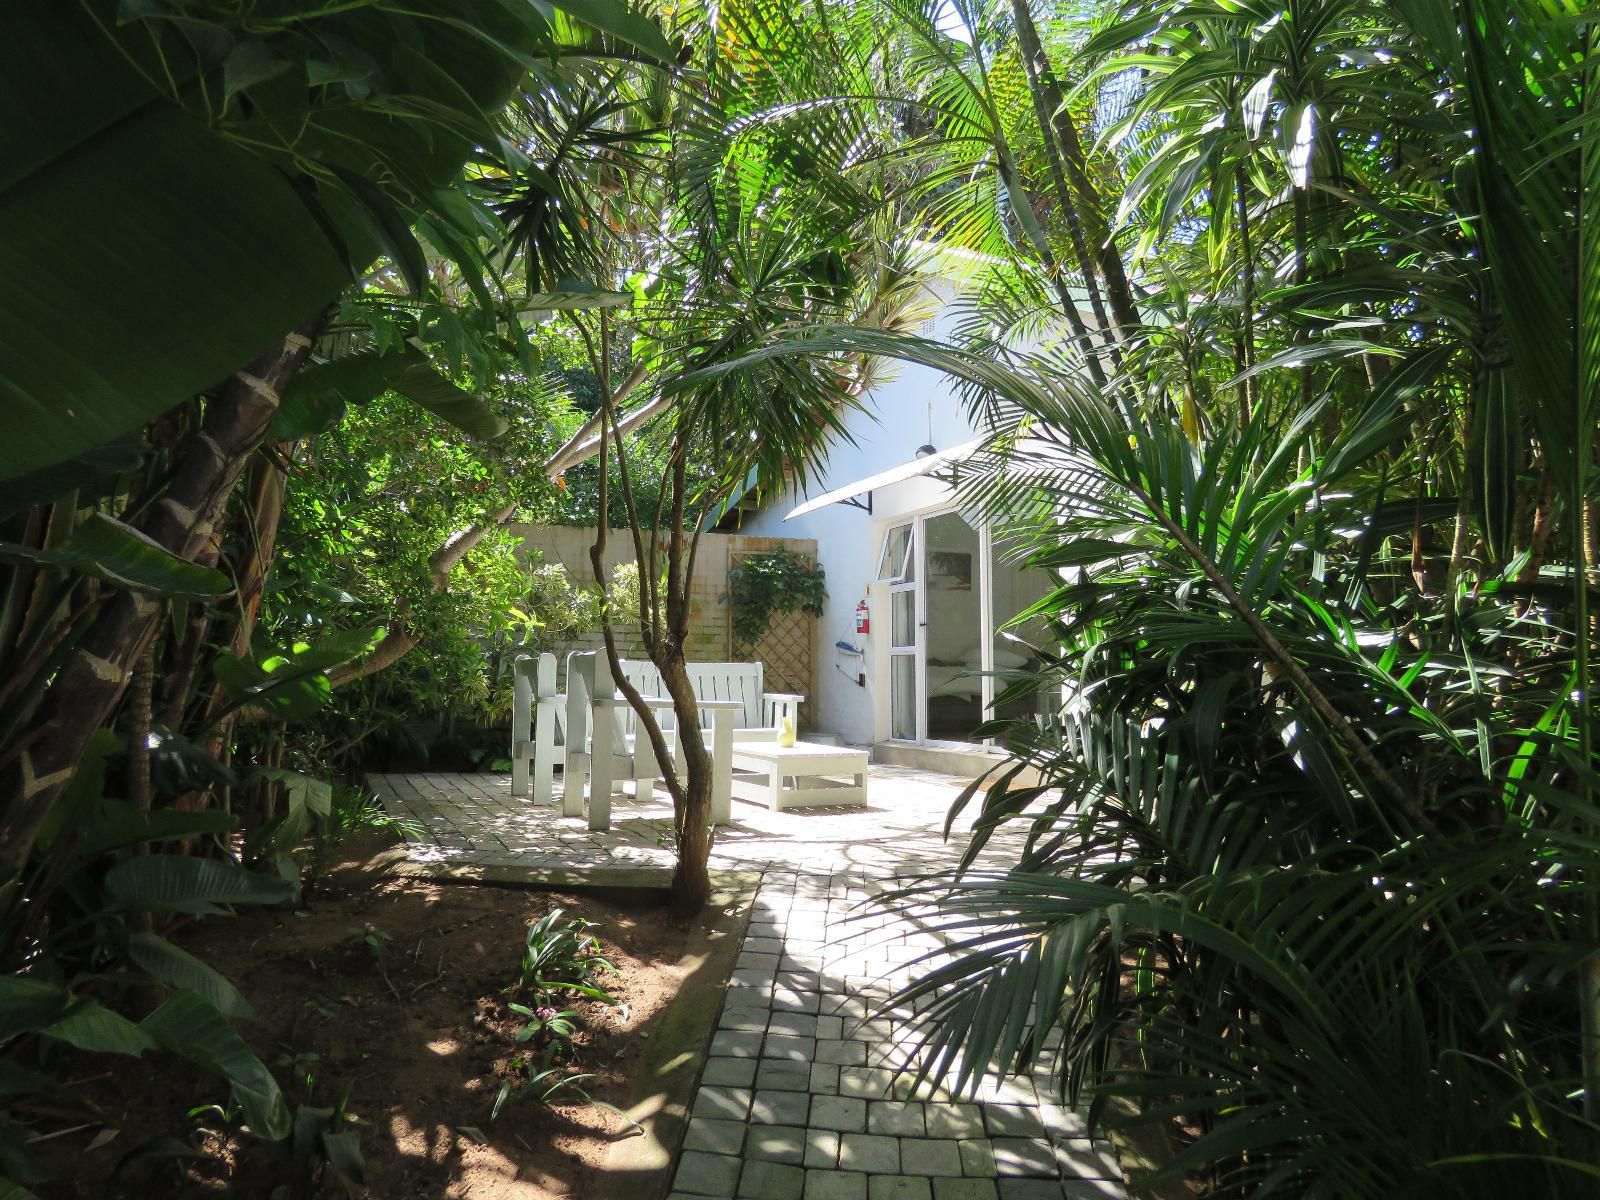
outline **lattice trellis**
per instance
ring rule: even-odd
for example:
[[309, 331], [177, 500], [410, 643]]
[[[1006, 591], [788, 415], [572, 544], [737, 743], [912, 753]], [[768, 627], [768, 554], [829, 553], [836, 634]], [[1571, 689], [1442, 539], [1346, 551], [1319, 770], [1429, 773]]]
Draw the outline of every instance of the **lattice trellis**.
[[[734, 658], [740, 661], [761, 661], [764, 665], [764, 685], [767, 691], [797, 693], [811, 698], [815, 691], [814, 659], [815, 655], [816, 619], [802, 612], [774, 615], [765, 634], [752, 646], [735, 645]], [[813, 706], [809, 700], [800, 710], [802, 726], [811, 724]]]

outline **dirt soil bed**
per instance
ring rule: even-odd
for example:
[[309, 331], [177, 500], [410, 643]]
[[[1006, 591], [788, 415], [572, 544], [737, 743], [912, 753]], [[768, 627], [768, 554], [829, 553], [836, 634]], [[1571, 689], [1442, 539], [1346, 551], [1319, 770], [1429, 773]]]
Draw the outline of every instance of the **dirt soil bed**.
[[[300, 912], [246, 912], [173, 935], [238, 985], [258, 1014], [240, 1028], [256, 1053], [272, 1068], [292, 1105], [334, 1106], [346, 1088], [365, 1158], [369, 1196], [529, 1200], [600, 1195], [599, 1171], [612, 1144], [632, 1131], [624, 1121], [600, 1107], [510, 1101], [492, 1123], [491, 1107], [503, 1081], [514, 1077], [515, 1035], [523, 1020], [506, 1009], [507, 1001], [530, 999], [515, 989], [526, 925], [556, 906], [599, 923], [603, 952], [620, 969], [601, 981], [620, 1004], [579, 1003], [584, 1032], [575, 1038], [576, 1069], [596, 1075], [583, 1086], [595, 1097], [625, 1107], [631, 1096], [630, 1070], [646, 1049], [651, 1029], [683, 981], [680, 962], [691, 935], [657, 906], [495, 887], [404, 881], [382, 875], [372, 857], [384, 844], [371, 838], [351, 843]], [[226, 1086], [171, 1059], [146, 1057], [88, 1082], [81, 1092], [102, 1108], [104, 1123], [53, 1140], [59, 1181], [37, 1189], [43, 1199], [218, 1196], [264, 1200], [285, 1183], [290, 1197], [339, 1194], [336, 1189], [305, 1190], [268, 1148], [227, 1126], [215, 1110], [188, 1117], [189, 1110], [226, 1101]], [[113, 1179], [112, 1171], [130, 1149], [163, 1134], [175, 1135], [203, 1157], [139, 1162]], [[69, 1065], [67, 1079], [105, 1070], [106, 1057]], [[383, 945], [382, 963], [367, 940], [369, 932]]]

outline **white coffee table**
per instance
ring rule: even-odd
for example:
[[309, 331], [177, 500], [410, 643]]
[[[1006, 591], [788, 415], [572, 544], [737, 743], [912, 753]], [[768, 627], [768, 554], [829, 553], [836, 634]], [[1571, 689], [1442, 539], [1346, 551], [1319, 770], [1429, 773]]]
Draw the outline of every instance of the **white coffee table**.
[[[733, 747], [732, 764], [735, 769], [768, 776], [769, 805], [774, 810], [813, 806], [866, 806], [868, 755], [866, 750], [798, 742], [786, 748], [774, 742], [738, 741]], [[852, 782], [843, 782], [837, 777], [847, 777]]]

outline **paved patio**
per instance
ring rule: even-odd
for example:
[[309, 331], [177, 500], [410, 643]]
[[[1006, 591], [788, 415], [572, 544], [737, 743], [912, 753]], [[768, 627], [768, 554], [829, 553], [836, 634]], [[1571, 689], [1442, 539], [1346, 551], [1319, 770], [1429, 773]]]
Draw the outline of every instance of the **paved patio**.
[[[943, 840], [943, 821], [964, 780], [908, 768], [873, 766], [866, 808], [769, 811], [752, 790], [736, 784], [733, 823], [717, 831], [712, 869], [760, 872], [762, 881], [695, 1099], [669, 1200], [716, 1197], [768, 1200], [1084, 1200], [1127, 1196], [1111, 1147], [1089, 1137], [1081, 1115], [1050, 1102], [1051, 1048], [1036, 1079], [1014, 1077], [959, 1100], [930, 1087], [914, 1094], [896, 1072], [915, 1052], [911, 1011], [879, 1011], [886, 997], [937, 961], [942, 940], [912, 913], [862, 910], [861, 902], [955, 859], [963, 839]], [[616, 798], [611, 831], [591, 834], [581, 821], [512, 797], [507, 775], [373, 775], [369, 780], [390, 812], [413, 825], [408, 864], [420, 873], [525, 877], [530, 880], [658, 883], [671, 876], [671, 803], [662, 791], [644, 800]]]
[[[431, 774], [372, 774], [367, 778], [389, 812], [409, 824], [407, 860], [419, 869], [498, 869], [561, 876], [576, 886], [598, 872], [611, 884], [629, 872], [640, 887], [666, 883], [674, 862], [670, 798], [660, 786], [645, 800], [614, 796], [611, 830], [591, 833], [582, 819], [560, 816], [561, 780], [555, 781], [556, 803], [547, 809], [512, 795], [509, 774]], [[718, 829], [711, 860], [712, 870], [756, 870], [800, 864], [809, 872], [859, 867], [884, 875], [921, 871], [939, 860], [950, 861], [960, 843], [945, 844], [942, 832], [944, 817], [966, 780], [911, 768], [875, 764], [871, 769], [867, 807], [822, 807], [771, 812], [761, 783], [734, 782], [733, 822]]]

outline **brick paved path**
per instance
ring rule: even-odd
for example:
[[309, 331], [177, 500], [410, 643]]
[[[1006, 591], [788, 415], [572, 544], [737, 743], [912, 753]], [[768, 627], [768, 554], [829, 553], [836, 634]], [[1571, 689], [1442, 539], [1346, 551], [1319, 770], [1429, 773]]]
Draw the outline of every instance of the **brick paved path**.
[[[1050, 1053], [1040, 1065], [1040, 1091], [1027, 1079], [1013, 1078], [960, 1101], [928, 1088], [914, 1096], [895, 1074], [913, 1048], [910, 1012], [865, 1019], [895, 990], [929, 967], [912, 961], [940, 947], [938, 937], [909, 914], [861, 906], [862, 901], [954, 860], [963, 839], [944, 842], [942, 822], [963, 781], [911, 769], [873, 766], [867, 808], [772, 812], [736, 793], [734, 822], [718, 831], [712, 868], [761, 871], [762, 881], [701, 1081], [669, 1200], [714, 1197], [765, 1200], [1109, 1200], [1126, 1196], [1109, 1144], [1090, 1140], [1080, 1115], [1050, 1103]], [[435, 774], [373, 776], [370, 781], [391, 811], [413, 823], [411, 857], [420, 864], [582, 870], [587, 865], [655, 872], [670, 868], [670, 804], [663, 795], [615, 801], [613, 830], [591, 834], [582, 821], [510, 796], [508, 776]], [[1004, 862], [1006, 838], [994, 847]]]
[[1110, 1145], [1090, 1140], [1080, 1116], [1049, 1102], [1050, 1085], [1041, 1073], [1041, 1093], [1025, 1078], [987, 1085], [973, 1101], [957, 1102], [927, 1087], [915, 1096], [895, 1072], [911, 1050], [907, 1011], [866, 1019], [884, 998], [927, 966], [910, 964], [938, 945], [936, 937], [902, 916], [860, 907], [861, 902], [895, 881], [867, 868], [827, 873], [770, 871], [764, 879], [696, 1098], [670, 1200], [712, 1196], [788, 1200], [1082, 1200], [1126, 1196]]

